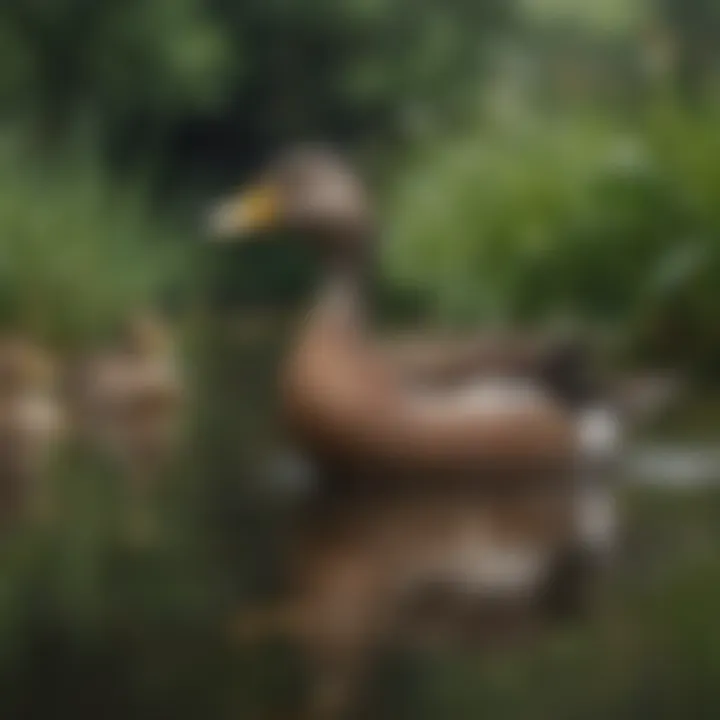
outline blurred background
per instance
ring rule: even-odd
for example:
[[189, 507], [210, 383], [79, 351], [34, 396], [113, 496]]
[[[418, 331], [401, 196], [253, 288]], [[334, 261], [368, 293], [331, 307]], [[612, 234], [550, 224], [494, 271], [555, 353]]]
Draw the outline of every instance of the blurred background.
[[[118, 530], [127, 499], [119, 466], [71, 441], [52, 459], [50, 519], [5, 531], [0, 548], [0, 716], [6, 718], [241, 718], [293, 696], [297, 679], [291, 652], [275, 649], [244, 651], [231, 646], [223, 622], [241, 601], [273, 591], [290, 502], [262, 486], [264, 463], [275, 447], [273, 380], [297, 303], [313, 284], [315, 267], [273, 246], [217, 251], [203, 245], [202, 218], [209, 201], [244, 179], [268, 154], [294, 140], [330, 140], [353, 156], [377, 189], [383, 217], [383, 270], [377, 310], [383, 324], [474, 328], [519, 323], [583, 323], [612, 338], [623, 367], [650, 366], [680, 372], [690, 387], [682, 406], [646, 437], [643, 483], [626, 483], [631, 526], [611, 614], [526, 651], [486, 661], [450, 655], [394, 659], [376, 680], [378, 718], [707, 718], [720, 713], [720, 494], [720, 461], [709, 462], [720, 430], [720, 7], [715, 0], [108, 0], [6, 0], [0, 6], [0, 318], [4, 329], [32, 337], [59, 358], [79, 358], [106, 342], [130, 313], [156, 306], [170, 317], [188, 387], [190, 428], [176, 455], [158, 506], [163, 541], [129, 545]], [[670, 483], [660, 477], [676, 449], [682, 456]]]

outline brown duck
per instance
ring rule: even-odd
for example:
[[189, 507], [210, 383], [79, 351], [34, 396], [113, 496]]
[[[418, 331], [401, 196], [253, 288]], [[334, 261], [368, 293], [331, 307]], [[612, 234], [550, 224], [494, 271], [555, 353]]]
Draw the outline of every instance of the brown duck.
[[181, 426], [184, 386], [176, 358], [173, 340], [166, 324], [151, 311], [135, 315], [127, 322], [116, 342], [83, 363], [77, 378], [76, 410], [79, 427], [86, 440], [123, 470], [130, 493], [134, 531], [143, 535], [149, 523], [149, 508], [160, 478], [177, 450]]
[[57, 367], [51, 355], [37, 343], [21, 335], [7, 335], [0, 340], [0, 515], [4, 521], [18, 520], [29, 515], [44, 514], [48, 509], [50, 490], [48, 485], [47, 468], [52, 454], [63, 434], [65, 425], [58, 385]]
[[279, 608], [241, 616], [240, 627], [249, 634], [288, 633], [302, 641], [318, 672], [310, 697], [311, 716], [337, 718], [349, 704], [363, 665], [380, 642], [409, 627], [411, 637], [426, 636], [434, 621], [415, 610], [440, 587], [445, 617], [459, 618], [463, 635], [472, 627], [483, 640], [532, 628], [555, 611], [552, 595], [579, 538], [576, 466], [580, 445], [575, 415], [538, 382], [544, 371], [545, 348], [516, 338], [449, 343], [424, 339], [421, 355], [408, 353], [411, 343], [385, 342], [375, 336], [366, 317], [365, 300], [376, 240], [370, 199], [357, 177], [334, 154], [318, 149], [299, 149], [281, 156], [248, 191], [219, 205], [211, 215], [211, 229], [218, 238], [249, 236], [275, 228], [292, 231], [319, 250], [325, 262], [325, 279], [281, 372], [281, 412], [291, 438], [320, 468], [321, 491], [311, 500], [305, 529], [297, 534], [289, 564], [293, 598]]

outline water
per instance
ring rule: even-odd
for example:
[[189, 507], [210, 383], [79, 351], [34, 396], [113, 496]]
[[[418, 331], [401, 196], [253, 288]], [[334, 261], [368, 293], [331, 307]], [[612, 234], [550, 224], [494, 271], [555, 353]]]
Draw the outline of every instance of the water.
[[628, 481], [638, 485], [662, 488], [697, 489], [720, 486], [720, 444], [674, 444], [666, 442], [658, 442], [641, 445], [631, 449], [626, 457], [623, 474]]
[[650, 488], [697, 491], [720, 487], [720, 401], [715, 393], [708, 393], [688, 400], [668, 415], [651, 434], [630, 444], [624, 463], [623, 476], [632, 485]]

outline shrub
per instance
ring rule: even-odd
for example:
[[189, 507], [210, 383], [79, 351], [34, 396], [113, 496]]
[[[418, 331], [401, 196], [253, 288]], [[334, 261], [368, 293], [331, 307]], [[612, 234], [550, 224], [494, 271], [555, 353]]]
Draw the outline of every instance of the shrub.
[[417, 283], [434, 294], [436, 314], [455, 321], [524, 320], [568, 316], [620, 328], [634, 339], [637, 348], [709, 362], [720, 358], [720, 342], [711, 311], [720, 305], [720, 216], [715, 199], [720, 191], [720, 146], [712, 117], [699, 118], [673, 111], [657, 111], [632, 126], [603, 120], [573, 117], [495, 127], [486, 125], [476, 133], [423, 152], [400, 180], [389, 208], [391, 234], [387, 258], [394, 277]]
[[0, 311], [3, 321], [53, 341], [72, 344], [90, 339], [104, 333], [127, 313], [157, 299], [181, 278], [182, 254], [179, 244], [170, 245], [168, 228], [154, 217], [148, 205], [146, 188], [141, 184], [122, 184], [112, 179], [105, 169], [100, 155], [85, 141], [86, 148], [72, 147], [47, 161], [28, 151], [28, 146], [11, 133], [0, 137]]

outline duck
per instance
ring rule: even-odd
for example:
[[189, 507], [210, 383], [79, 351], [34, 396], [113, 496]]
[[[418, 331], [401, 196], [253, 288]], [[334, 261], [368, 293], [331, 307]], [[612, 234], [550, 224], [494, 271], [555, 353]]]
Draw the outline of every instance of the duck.
[[[315, 248], [324, 263], [324, 279], [279, 371], [280, 416], [291, 440], [319, 469], [319, 490], [311, 499], [287, 557], [291, 597], [278, 605], [241, 613], [233, 627], [245, 639], [277, 633], [298, 638], [316, 672], [309, 702], [312, 718], [338, 718], [353, 701], [373, 650], [397, 632], [407, 605], [433, 587], [449, 588], [453, 600], [482, 616], [482, 634], [502, 625], [527, 628], [544, 610], [549, 592], [584, 542], [584, 522], [578, 501], [577, 464], [588, 432], [577, 421], [590, 400], [577, 396], [578, 387], [561, 387], [581, 364], [572, 346], [548, 354], [531, 343], [475, 339], [453, 345], [422, 337], [423, 354], [408, 353], [411, 343], [386, 341], [373, 332], [366, 303], [379, 238], [369, 191], [341, 157], [324, 147], [297, 147], [279, 155], [249, 187], [213, 206], [208, 221], [209, 234], [218, 242], [265, 237], [280, 229]], [[594, 438], [597, 447], [613, 445], [614, 437]], [[613, 534], [607, 520], [600, 520], [600, 535]], [[496, 609], [511, 615], [510, 623], [499, 623]]]
[[282, 411], [290, 432], [321, 457], [336, 454], [378, 466], [407, 469], [411, 473], [467, 469], [477, 476], [477, 469], [500, 462], [510, 465], [557, 468], [568, 463], [575, 445], [572, 427], [564, 413], [552, 404], [526, 403], [524, 407], [492, 412], [474, 411], [454, 402], [461, 393], [425, 393], [408, 386], [399, 363], [391, 363], [369, 333], [365, 301], [366, 286], [375, 247], [374, 221], [369, 197], [359, 181], [330, 151], [305, 148], [283, 153], [262, 178], [261, 185], [240, 200], [221, 203], [211, 215], [210, 228], [214, 237], [236, 237], [271, 226], [290, 228], [299, 233], [322, 254], [325, 265], [325, 280], [281, 373]]
[[84, 358], [75, 372], [74, 401], [77, 429], [87, 445], [112, 462], [123, 474], [130, 501], [130, 533], [140, 538], [150, 534], [150, 507], [159, 487], [161, 477], [177, 454], [182, 435], [185, 383], [178, 361], [173, 337], [167, 323], [153, 310], [141, 310], [128, 318], [114, 341]]
[[49, 351], [38, 342], [22, 333], [6, 333], [0, 339], [0, 455], [0, 514], [5, 524], [28, 519], [44, 519], [51, 508], [51, 496], [48, 473], [50, 464], [66, 433], [66, 420], [60, 388], [60, 375], [57, 361]]

